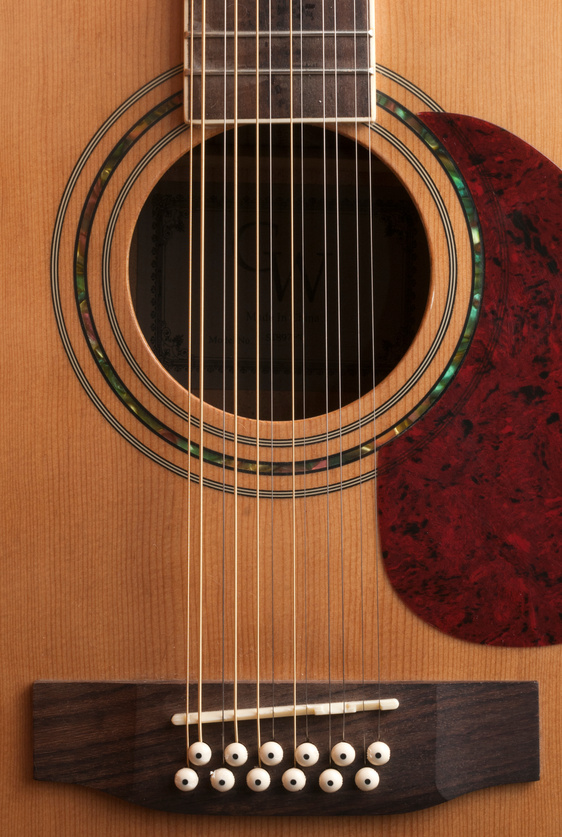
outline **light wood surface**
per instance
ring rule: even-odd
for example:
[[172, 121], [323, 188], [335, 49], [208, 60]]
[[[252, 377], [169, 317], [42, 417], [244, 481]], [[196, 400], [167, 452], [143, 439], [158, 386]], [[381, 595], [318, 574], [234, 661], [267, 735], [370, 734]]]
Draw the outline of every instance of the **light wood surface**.
[[[72, 372], [56, 327], [50, 292], [50, 249], [57, 208], [75, 162], [97, 129], [130, 94], [182, 60], [182, 5], [181, 0], [97, 0], [81, 5], [70, 0], [2, 2], [0, 83], [2, 168], [1, 281], [2, 505], [0, 618], [2, 795], [1, 832], [14, 837], [209, 835], [224, 827], [238, 837], [318, 834], [360, 837], [380, 832], [391, 837], [472, 837], [476, 835], [558, 837], [562, 828], [559, 773], [562, 754], [562, 709], [559, 647], [525, 650], [471, 646], [443, 635], [413, 617], [382, 578], [380, 588], [383, 633], [382, 678], [388, 680], [520, 679], [540, 681], [542, 777], [538, 784], [489, 789], [419, 813], [385, 818], [329, 819], [183, 818], [137, 808], [83, 788], [33, 782], [31, 748], [31, 683], [38, 679], [179, 679], [185, 677], [186, 481], [144, 457], [102, 418]], [[377, 0], [377, 60], [417, 84], [445, 109], [484, 118], [511, 130], [562, 166], [562, 119], [559, 85], [562, 74], [562, 20], [557, 0], [431, 0]], [[130, 340], [149, 373], [172, 400], [186, 408], [186, 393], [153, 361], [134, 324], [125, 288], [127, 246], [143, 196], [181, 149], [179, 145], [164, 153], [141, 181], [118, 225], [115, 244], [116, 306]], [[350, 521], [344, 546], [356, 557], [357, 532], [374, 542], [373, 481], [358, 490], [330, 495], [330, 519]], [[277, 639], [277, 677], [293, 676], [290, 600], [283, 600]], [[312, 498], [307, 505], [309, 550], [325, 553], [326, 498]], [[308, 638], [317, 650], [309, 662], [309, 677], [324, 677], [326, 664], [325, 616], [311, 617]], [[219, 628], [207, 620], [205, 677], [219, 676]], [[248, 648], [255, 647], [255, 588], [245, 585], [242, 608]], [[255, 506], [249, 499], [239, 503], [240, 537], [247, 544], [255, 539]], [[435, 263], [444, 258], [426, 198], [413, 192], [427, 223]], [[362, 574], [357, 557], [349, 563], [344, 588], [352, 612]], [[217, 561], [206, 566], [205, 594], [212, 612], [219, 570]], [[221, 517], [221, 495], [208, 490], [204, 506], [210, 522]], [[290, 506], [280, 506], [273, 535], [291, 530]], [[271, 541], [268, 502], [262, 503], [260, 536], [265, 546]], [[239, 677], [255, 677], [255, 661], [250, 654], [241, 659]], [[209, 554], [220, 552], [219, 531], [210, 524], [207, 533]], [[367, 635], [367, 676], [375, 672], [374, 637]], [[291, 573], [291, 561], [281, 561], [275, 572], [279, 589]], [[348, 677], [362, 677], [358, 658], [349, 653]], [[251, 571], [251, 549], [240, 556], [240, 577]], [[356, 621], [346, 631], [351, 649], [360, 631]], [[126, 408], [111, 404], [120, 421], [128, 421]], [[312, 562], [311, 575], [322, 583], [321, 566]], [[335, 570], [332, 580], [334, 593], [343, 581]], [[366, 618], [374, 619], [374, 602], [368, 601]], [[268, 634], [261, 638], [265, 668]], [[358, 407], [351, 405], [348, 418], [359, 416]], [[198, 504], [197, 489], [192, 489], [192, 507]], [[61, 271], [71, 269], [63, 254]], [[92, 245], [98, 259], [102, 241]], [[71, 310], [70, 291], [62, 302]], [[92, 364], [84, 348], [83, 364]]]

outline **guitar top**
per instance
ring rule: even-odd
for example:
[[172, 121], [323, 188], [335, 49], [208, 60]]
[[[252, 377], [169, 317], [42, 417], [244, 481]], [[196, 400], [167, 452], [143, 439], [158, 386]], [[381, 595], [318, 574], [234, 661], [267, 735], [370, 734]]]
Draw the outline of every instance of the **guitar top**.
[[[556, 0], [330, 2], [286, 3], [256, 3], [103, 0], [6, 3], [1, 2], [2, 292], [2, 651], [2, 832], [17, 837], [208, 835], [224, 824], [232, 834], [368, 835], [380, 826], [389, 837], [558, 836], [562, 825], [558, 767], [562, 758], [560, 508], [560, 321], [562, 117], [557, 81], [562, 77], [562, 26]], [[138, 736], [153, 746], [166, 793], [130, 779], [146, 757]], [[212, 778], [187, 752], [214, 724]], [[263, 773], [237, 774], [238, 744], [247, 740], [251, 769], [265, 769], [276, 790], [259, 794]], [[316, 732], [326, 751], [310, 774], [301, 758]], [[223, 775], [236, 777], [232, 808], [215, 784]], [[284, 762], [258, 748], [282, 737]], [[371, 746], [393, 736], [390, 762]], [[350, 740], [359, 754], [353, 773], [345, 766]], [[152, 722], [162, 711], [175, 744]], [[196, 772], [201, 792], [181, 793]], [[342, 797], [327, 786], [343, 774]], [[289, 785], [310, 778], [297, 795]]]

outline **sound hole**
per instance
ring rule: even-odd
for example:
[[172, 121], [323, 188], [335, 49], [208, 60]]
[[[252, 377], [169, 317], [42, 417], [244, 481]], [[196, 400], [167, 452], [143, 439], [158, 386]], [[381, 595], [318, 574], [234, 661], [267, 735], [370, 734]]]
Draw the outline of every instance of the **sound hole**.
[[[311, 126], [293, 128], [294, 187], [291, 199], [290, 126], [262, 127], [259, 139], [259, 186], [256, 190], [256, 127], [240, 127], [236, 184], [233, 131], [211, 138], [205, 143], [204, 202], [204, 264], [201, 270], [201, 147], [194, 149], [192, 167], [187, 153], [165, 175], [150, 194], [137, 223], [131, 253], [130, 283], [137, 320], [155, 355], [172, 376], [187, 388], [191, 361], [191, 390], [200, 396], [200, 275], [204, 273], [203, 362], [204, 401], [234, 413], [234, 235], [238, 245], [238, 356], [237, 413], [249, 417], [269, 420], [289, 420], [294, 412], [296, 419], [323, 414], [358, 399], [391, 372], [406, 352], [419, 327], [429, 292], [429, 252], [423, 226], [412, 200], [396, 176], [379, 159], [348, 138]], [[189, 322], [189, 278], [192, 274], [191, 344]], [[237, 230], [233, 229], [235, 200], [238, 206]], [[193, 173], [190, 211], [190, 169]], [[256, 293], [256, 275], [259, 283], [259, 305]], [[190, 222], [192, 226], [190, 272]]]

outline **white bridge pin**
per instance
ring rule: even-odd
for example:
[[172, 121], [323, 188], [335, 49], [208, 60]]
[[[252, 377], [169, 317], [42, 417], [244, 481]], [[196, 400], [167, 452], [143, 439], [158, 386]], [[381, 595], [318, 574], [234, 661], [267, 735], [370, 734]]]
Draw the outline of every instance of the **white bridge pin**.
[[188, 753], [189, 761], [195, 765], [206, 765], [210, 761], [212, 754], [211, 748], [204, 742], [199, 741], [193, 743], [189, 748]]
[[319, 778], [319, 785], [322, 790], [328, 793], [332, 793], [338, 791], [342, 787], [343, 781], [342, 775], [337, 769], [329, 768], [322, 772]]
[[379, 785], [379, 775], [372, 767], [363, 767], [355, 774], [355, 783], [358, 788], [363, 791], [368, 791], [373, 790]]
[[337, 765], [344, 766], [353, 763], [355, 756], [355, 750], [352, 745], [347, 742], [343, 741], [333, 746], [331, 752], [331, 758]]
[[261, 761], [269, 765], [277, 765], [283, 760], [283, 748], [276, 742], [270, 741], [261, 745], [259, 752]]
[[285, 789], [292, 792], [296, 792], [302, 790], [306, 784], [306, 777], [304, 772], [298, 768], [293, 767], [286, 770], [283, 774], [282, 779], [282, 783]]
[[214, 789], [220, 792], [225, 792], [231, 789], [235, 783], [235, 778], [233, 773], [227, 768], [221, 767], [211, 773], [210, 780], [211, 778], [211, 784]]
[[315, 765], [318, 761], [319, 757], [319, 752], [317, 747], [313, 744], [309, 742], [304, 742], [297, 747], [295, 753], [295, 757], [298, 764], [303, 767]]
[[269, 786], [271, 781], [269, 773], [262, 768], [256, 767], [249, 771], [246, 778], [247, 784], [250, 789], [254, 791], [259, 792], [266, 790]]
[[373, 765], [378, 766], [386, 764], [390, 758], [390, 749], [388, 745], [380, 741], [371, 743], [367, 750], [367, 760]]
[[242, 744], [238, 742], [234, 742], [228, 745], [227, 745], [224, 751], [224, 757], [226, 762], [231, 766], [236, 766], [245, 764], [248, 758], [248, 752], [246, 747]]
[[178, 770], [175, 775], [174, 780], [176, 787], [180, 790], [185, 792], [193, 790], [197, 787], [199, 778], [196, 772], [192, 769], [188, 767], [185, 767]]

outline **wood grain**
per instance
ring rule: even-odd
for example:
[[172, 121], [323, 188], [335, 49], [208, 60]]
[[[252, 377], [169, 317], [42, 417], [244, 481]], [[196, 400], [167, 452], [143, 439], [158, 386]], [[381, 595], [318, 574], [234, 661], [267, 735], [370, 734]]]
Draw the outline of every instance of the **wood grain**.
[[[396, 817], [330, 819], [319, 814], [305, 819], [189, 818], [146, 810], [88, 789], [32, 781], [30, 684], [37, 679], [100, 680], [139, 679], [167, 680], [185, 678], [185, 620], [186, 484], [127, 444], [98, 413], [71, 371], [55, 325], [49, 287], [49, 261], [53, 227], [60, 199], [77, 158], [101, 124], [133, 91], [182, 60], [182, 5], [179, 0], [97, 1], [78, 5], [69, 0], [5, 2], [0, 1], [2, 51], [0, 59], [1, 146], [3, 150], [1, 252], [2, 363], [0, 384], [4, 406], [1, 439], [2, 552], [0, 630], [3, 769], [0, 819], [5, 833], [19, 837], [67, 837], [208, 835], [225, 826], [234, 837], [309, 835], [364, 837], [380, 830], [390, 837], [476, 837], [482, 835], [558, 837], [562, 823], [559, 794], [559, 767], [562, 750], [562, 710], [559, 684], [560, 648], [502, 649], [469, 645], [441, 634], [413, 617], [381, 578], [382, 676], [384, 680], [537, 680], [540, 693], [542, 777], [538, 783], [479, 791], [430, 810]], [[508, 128], [562, 166], [562, 117], [556, 80], [562, 77], [562, 25], [557, 0], [476, 0], [468, 5], [435, 0], [377, 0], [377, 49], [379, 62], [413, 81], [447, 110], [476, 116]], [[356, 531], [361, 520], [355, 498], [344, 492], [345, 513]], [[185, 395], [155, 364], [151, 368], [178, 403]], [[310, 677], [323, 677], [325, 645], [320, 643], [318, 657], [310, 662]], [[308, 513], [320, 531], [326, 507], [314, 499]], [[123, 218], [122, 255], [136, 216]], [[252, 538], [255, 520], [244, 510], [242, 534]], [[137, 208], [150, 179], [162, 174], [154, 168], [138, 188]], [[291, 676], [291, 662], [282, 660], [277, 676]], [[319, 615], [313, 633], [321, 639], [326, 629]], [[217, 595], [212, 576], [206, 590], [210, 601]], [[363, 503], [373, 503], [372, 487], [364, 490]], [[374, 668], [374, 648], [368, 646], [368, 665]], [[290, 514], [283, 508], [282, 525], [289, 525]], [[347, 640], [352, 644], [358, 633], [356, 624]], [[357, 605], [348, 586], [349, 608]], [[415, 197], [424, 210], [425, 196]], [[373, 538], [372, 520], [365, 533]]]

